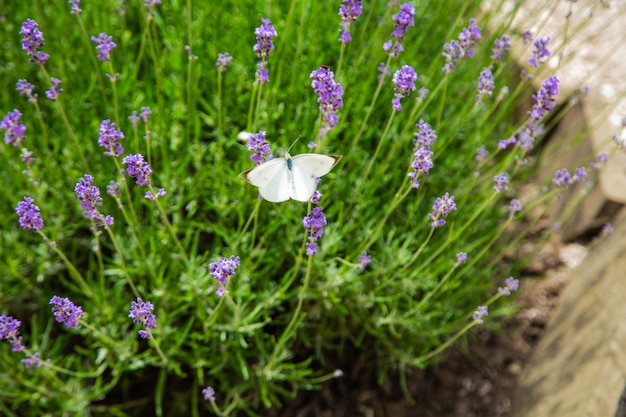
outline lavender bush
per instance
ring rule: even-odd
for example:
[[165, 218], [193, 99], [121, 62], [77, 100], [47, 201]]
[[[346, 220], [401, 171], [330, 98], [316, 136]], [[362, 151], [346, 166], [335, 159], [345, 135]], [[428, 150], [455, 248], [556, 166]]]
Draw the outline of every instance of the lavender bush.
[[[298, 390], [309, 389], [351, 372], [355, 353], [366, 356], [381, 377], [427, 366], [479, 325], [493, 331], [511, 310], [510, 297], [518, 288], [518, 264], [501, 262], [505, 253], [518, 246], [525, 233], [510, 233], [537, 204], [550, 205], [568, 185], [591, 182], [608, 155], [593, 155], [572, 173], [563, 167], [534, 199], [522, 198], [520, 185], [534, 169], [534, 153], [546, 132], [547, 120], [555, 120], [567, 110], [556, 107], [560, 81], [544, 63], [554, 52], [549, 38], [498, 30], [488, 34], [473, 2], [448, 0], [437, 3], [277, 2], [271, 9], [262, 2], [94, 2], [44, 0], [37, 5], [12, 1], [3, 15], [1, 115], [4, 216], [0, 216], [0, 340], [0, 410], [7, 415], [263, 415], [265, 407], [279, 407]], [[270, 203], [259, 198], [258, 191], [239, 177], [240, 172], [282, 155], [288, 148], [292, 154], [313, 152], [344, 157], [319, 183], [309, 202]], [[514, 48], [530, 57], [521, 77], [509, 54]], [[525, 117], [515, 117], [515, 108], [527, 108]], [[459, 10], [452, 21], [447, 10]]]

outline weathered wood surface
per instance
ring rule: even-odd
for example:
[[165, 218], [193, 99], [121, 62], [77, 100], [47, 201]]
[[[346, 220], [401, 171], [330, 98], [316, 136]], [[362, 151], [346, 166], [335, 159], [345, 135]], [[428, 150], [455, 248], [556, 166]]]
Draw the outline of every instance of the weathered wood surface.
[[593, 247], [581, 265], [575, 270], [558, 306], [550, 320], [545, 334], [536, 349], [521, 378], [512, 408], [512, 417], [610, 417], [615, 415], [621, 394], [626, 384], [626, 211], [622, 211], [614, 226], [614, 233], [606, 237]]

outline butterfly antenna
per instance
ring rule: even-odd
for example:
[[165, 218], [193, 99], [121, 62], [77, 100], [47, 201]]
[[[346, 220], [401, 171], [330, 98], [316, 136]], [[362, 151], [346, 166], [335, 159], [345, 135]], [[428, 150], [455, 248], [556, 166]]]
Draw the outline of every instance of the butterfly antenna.
[[296, 144], [299, 139], [300, 141], [301, 136], [299, 135], [290, 146], [287, 150], [287, 153], [289, 153], [292, 147]]

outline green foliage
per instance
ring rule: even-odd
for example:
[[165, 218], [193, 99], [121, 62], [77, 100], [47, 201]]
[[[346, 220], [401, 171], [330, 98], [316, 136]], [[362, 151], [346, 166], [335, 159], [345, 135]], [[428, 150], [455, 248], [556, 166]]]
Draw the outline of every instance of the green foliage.
[[[519, 73], [508, 59], [494, 64], [490, 61], [492, 42], [503, 33], [482, 34], [473, 57], [459, 61], [456, 70], [444, 77], [442, 45], [456, 37], [476, 11], [468, 1], [418, 2], [415, 27], [408, 28], [400, 57], [390, 59], [392, 75], [402, 65], [411, 65], [419, 75], [417, 86], [430, 89], [425, 102], [415, 102], [416, 93], [403, 100], [404, 111], [392, 112], [393, 85], [389, 76], [379, 89], [377, 66], [389, 59], [380, 45], [389, 39], [396, 10], [380, 1], [365, 2], [363, 14], [350, 28], [354, 40], [343, 49], [337, 39], [339, 2], [299, 1], [168, 2], [155, 8], [153, 18], [138, 0], [123, 8], [117, 1], [85, 2], [82, 14], [72, 15], [66, 1], [10, 2], [2, 26], [0, 113], [20, 109], [27, 129], [23, 146], [34, 152], [35, 162], [26, 176], [18, 148], [3, 143], [0, 197], [6, 215], [1, 216], [0, 295], [2, 313], [20, 319], [26, 348], [52, 361], [39, 369], [25, 369], [7, 342], [0, 345], [0, 407], [5, 415], [200, 415], [208, 410], [226, 415], [263, 414], [262, 407], [279, 406], [299, 389], [314, 389], [334, 375], [328, 353], [346, 349], [345, 364], [354, 348], [366, 356], [384, 379], [389, 370], [426, 366], [477, 323], [471, 316], [478, 305], [490, 305], [500, 296], [495, 290], [512, 271], [499, 263], [510, 241], [509, 196], [493, 193], [493, 176], [509, 171], [513, 183], [522, 177], [523, 150], [497, 151], [497, 140], [513, 135], [524, 122], [512, 119], [514, 106], [529, 100], [513, 82]], [[321, 116], [309, 76], [322, 65], [329, 65], [345, 92], [338, 122], [314, 152], [343, 155], [342, 161], [321, 181], [322, 203], [328, 223], [314, 256], [305, 255], [306, 234], [301, 222], [312, 206], [293, 201], [276, 204], [257, 200], [257, 190], [237, 175], [254, 165], [239, 133], [265, 131], [275, 155], [293, 143], [292, 154], [307, 152], [306, 144], [318, 136]], [[105, 155], [97, 143], [100, 123], [109, 118], [126, 134], [124, 155], [143, 153], [153, 170], [152, 189], [164, 188], [168, 194], [154, 201], [143, 198], [147, 188], [120, 174], [120, 161]], [[433, 169], [416, 190], [408, 182], [415, 125], [421, 118], [437, 130]], [[74, 194], [74, 185], [88, 173], [104, 195], [98, 211], [115, 217], [112, 227], [95, 235]], [[269, 18], [277, 29], [276, 48], [267, 60], [270, 83], [255, 84], [254, 30], [263, 18]], [[28, 17], [38, 21], [50, 58], [43, 68], [29, 62], [21, 46], [20, 26]], [[156, 328], [150, 341], [140, 339], [127, 311], [138, 296], [155, 304]], [[48, 304], [52, 295], [67, 297], [86, 311], [80, 327], [69, 330], [55, 321]], [[25, 195], [35, 199], [45, 224], [42, 235], [20, 229], [12, 209]], [[218, 284], [209, 274], [209, 263], [233, 255], [240, 256], [241, 264], [222, 298], [216, 295]], [[456, 197], [457, 210], [448, 215], [445, 227], [433, 229], [428, 215], [436, 198], [447, 192]], [[496, 81], [495, 95], [477, 107], [474, 99], [480, 70], [493, 64]], [[116, 43], [111, 62], [97, 62], [92, 37], [104, 31]], [[35, 84], [39, 98], [35, 107], [14, 90], [19, 78]], [[55, 102], [44, 97], [51, 76], [61, 79], [63, 92]], [[145, 106], [153, 111], [149, 121], [134, 128], [128, 117]], [[215, 71], [215, 58], [225, 51], [234, 57], [225, 74]], [[121, 205], [103, 191], [110, 181], [122, 182]], [[216, 389], [216, 402], [204, 402], [200, 391], [209, 384]], [[476, 149], [484, 144], [493, 155], [481, 164], [475, 160]], [[374, 258], [362, 271], [357, 257], [365, 250]], [[454, 265], [457, 252], [468, 252], [468, 264]], [[495, 303], [488, 320], [510, 310]], [[120, 74], [114, 84], [104, 74]], [[450, 21], [449, 10], [459, 10]]]

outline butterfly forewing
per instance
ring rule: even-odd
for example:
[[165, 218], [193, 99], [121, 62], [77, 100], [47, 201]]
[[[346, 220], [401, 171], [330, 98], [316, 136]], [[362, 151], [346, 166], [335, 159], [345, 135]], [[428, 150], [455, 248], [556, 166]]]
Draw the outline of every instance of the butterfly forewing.
[[293, 164], [312, 174], [313, 176], [318, 177], [325, 175], [338, 163], [341, 158], [341, 156], [314, 154], [309, 153], [305, 154], [300, 154], [293, 157]]

